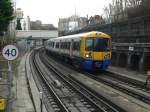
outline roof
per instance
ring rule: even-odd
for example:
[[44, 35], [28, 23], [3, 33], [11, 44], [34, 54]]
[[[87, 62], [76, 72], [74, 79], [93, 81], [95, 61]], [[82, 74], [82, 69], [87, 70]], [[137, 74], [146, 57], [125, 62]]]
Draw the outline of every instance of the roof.
[[30, 37], [35, 38], [53, 38], [58, 37], [58, 31], [56, 30], [35, 30], [23, 31], [19, 30], [16, 32], [16, 36], [19, 40], [19, 38], [26, 38]]

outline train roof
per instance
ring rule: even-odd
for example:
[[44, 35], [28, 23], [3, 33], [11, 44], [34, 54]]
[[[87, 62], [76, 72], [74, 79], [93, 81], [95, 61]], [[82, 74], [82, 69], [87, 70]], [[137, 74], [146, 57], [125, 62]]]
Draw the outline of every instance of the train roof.
[[95, 37], [95, 35], [101, 37], [108, 38], [112, 38], [107, 34], [102, 32], [96, 31], [93, 31], [89, 32], [77, 34], [64, 36], [59, 37], [50, 39], [47, 41], [61, 39], [72, 38], [85, 37]]

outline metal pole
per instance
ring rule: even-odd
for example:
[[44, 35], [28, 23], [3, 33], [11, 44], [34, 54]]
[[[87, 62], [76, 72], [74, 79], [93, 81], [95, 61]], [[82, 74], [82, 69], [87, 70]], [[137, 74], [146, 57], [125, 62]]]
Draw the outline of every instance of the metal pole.
[[42, 112], [43, 108], [42, 103], [42, 99], [40, 99], [41, 105], [41, 112]]
[[12, 73], [12, 68], [11, 61], [8, 61], [8, 77], [9, 89], [9, 98], [11, 96], [11, 92], [12, 80], [13, 79], [12, 76], [13, 78]]
[[43, 112], [43, 92], [40, 91], [40, 104], [41, 112]]
[[11, 102], [10, 104], [11, 93], [12, 79], [12, 68], [11, 61], [8, 61], [8, 83], [9, 85], [8, 90], [9, 88], [8, 92], [9, 90], [8, 96], [9, 94], [8, 99], [8, 107], [7, 105], [8, 109], [7, 107], [8, 112], [12, 111], [11, 110]]
[[11, 61], [8, 61], [8, 71], [9, 75], [8, 73], [9, 77], [9, 82], [11, 87], [12, 85], [12, 78], [13, 80], [12, 76], [13, 78], [12, 74], [13, 76], [12, 71], [12, 66]]

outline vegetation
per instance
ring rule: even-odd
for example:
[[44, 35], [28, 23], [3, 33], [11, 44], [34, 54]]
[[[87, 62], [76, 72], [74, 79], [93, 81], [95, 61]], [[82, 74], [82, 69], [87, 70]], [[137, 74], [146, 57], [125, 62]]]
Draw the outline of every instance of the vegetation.
[[9, 22], [14, 18], [13, 15], [13, 7], [11, 1], [12, 0], [0, 0], [0, 35], [3, 35], [3, 32], [6, 32], [8, 28]]

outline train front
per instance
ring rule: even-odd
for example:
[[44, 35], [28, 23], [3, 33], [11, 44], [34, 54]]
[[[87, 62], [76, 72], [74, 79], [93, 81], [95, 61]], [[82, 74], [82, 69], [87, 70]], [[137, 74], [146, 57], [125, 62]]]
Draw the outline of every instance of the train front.
[[95, 70], [104, 71], [107, 69], [110, 64], [111, 58], [111, 37], [108, 35], [104, 33], [93, 33], [95, 34], [91, 34], [91, 35], [86, 37], [84, 41], [85, 50], [82, 53], [84, 56], [83, 66], [86, 71], [90, 71], [90, 72]]

